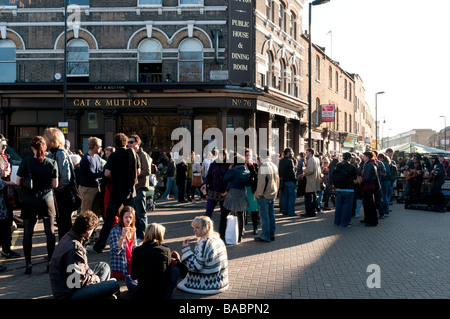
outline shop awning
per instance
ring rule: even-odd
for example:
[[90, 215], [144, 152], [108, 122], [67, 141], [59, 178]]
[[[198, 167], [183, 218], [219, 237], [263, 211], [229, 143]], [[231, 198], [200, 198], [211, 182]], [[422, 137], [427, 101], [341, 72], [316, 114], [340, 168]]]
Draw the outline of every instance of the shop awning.
[[[413, 154], [416, 153], [422, 154], [437, 155], [450, 155], [450, 152], [444, 150], [426, 146], [412, 142], [408, 142], [410, 143], [406, 143], [390, 147], [392, 150], [402, 152]], [[381, 151], [381, 152], [385, 152], [387, 148], [382, 150]]]

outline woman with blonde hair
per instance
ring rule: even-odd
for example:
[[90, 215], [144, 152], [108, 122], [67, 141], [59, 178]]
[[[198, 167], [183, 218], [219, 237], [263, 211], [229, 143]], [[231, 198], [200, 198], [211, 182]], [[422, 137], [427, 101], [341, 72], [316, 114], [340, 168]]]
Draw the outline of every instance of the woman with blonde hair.
[[207, 216], [198, 216], [193, 220], [192, 225], [194, 233], [197, 238], [197, 243], [193, 252], [189, 245], [189, 239], [184, 240], [182, 246], [182, 254], [181, 261], [186, 265], [188, 272], [186, 276], [178, 285], [179, 289], [187, 292], [201, 294], [214, 294], [222, 292], [228, 289], [228, 261], [226, 247], [220, 236], [214, 229], [212, 220]]
[[131, 274], [126, 279], [127, 287], [134, 297], [141, 299], [147, 298], [158, 299], [169, 299], [175, 286], [179, 276], [178, 268], [172, 267], [173, 260], [177, 254], [172, 254], [169, 248], [162, 244], [166, 230], [164, 226], [156, 223], [152, 223], [146, 227], [143, 241], [133, 252], [131, 266]]
[[117, 279], [125, 279], [125, 277], [131, 273], [131, 265], [132, 255], [136, 245], [136, 229], [135, 224], [136, 216], [134, 208], [130, 206], [126, 206], [119, 212], [119, 223], [111, 230], [110, 237], [110, 264], [113, 277]]
[[48, 153], [47, 157], [56, 161], [58, 167], [59, 177], [58, 186], [55, 190], [57, 215], [58, 232], [59, 240], [72, 228], [72, 209], [68, 203], [68, 188], [72, 180], [75, 181], [75, 177], [73, 164], [68, 153], [65, 149], [65, 141], [64, 134], [56, 127], [46, 128], [43, 134], [47, 147]]

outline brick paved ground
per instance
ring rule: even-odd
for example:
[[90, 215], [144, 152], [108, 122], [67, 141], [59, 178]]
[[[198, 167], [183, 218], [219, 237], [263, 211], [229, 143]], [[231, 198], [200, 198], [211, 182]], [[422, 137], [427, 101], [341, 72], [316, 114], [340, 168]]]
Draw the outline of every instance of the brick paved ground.
[[[366, 227], [357, 219], [353, 219], [353, 228], [344, 228], [333, 225], [334, 212], [320, 214], [314, 218], [286, 217], [276, 214], [277, 240], [270, 243], [254, 242], [250, 225], [246, 225], [247, 233], [240, 245], [228, 247], [230, 287], [226, 292], [211, 296], [204, 296], [189, 294], [176, 290], [173, 299], [354, 299], [442, 299], [450, 298], [450, 248], [449, 244], [450, 224], [450, 214], [415, 210], [404, 210], [402, 205], [395, 204], [390, 217], [380, 220], [378, 227]], [[33, 272], [31, 276], [24, 275], [24, 259], [10, 260], [1, 259], [0, 263], [8, 267], [7, 271], [0, 273], [0, 299], [52, 299], [48, 276], [45, 272], [45, 240], [42, 223], [38, 223], [34, 236], [33, 261]], [[172, 249], [180, 251], [182, 240], [187, 237], [194, 238], [190, 225], [193, 218], [204, 213], [204, 204], [185, 204], [181, 207], [176, 203], [169, 201], [148, 214], [149, 221], [161, 223], [167, 227], [166, 244]], [[367, 288], [367, 280], [372, 273], [367, 271], [367, 267], [372, 264], [380, 266], [381, 288]], [[92, 265], [101, 260], [109, 261], [109, 252], [90, 254], [89, 259]], [[22, 256], [22, 228], [14, 233], [15, 248]], [[217, 229], [219, 213], [212, 215]], [[120, 298], [129, 298], [124, 286]], [[298, 204], [296, 212], [302, 212], [303, 204]]]

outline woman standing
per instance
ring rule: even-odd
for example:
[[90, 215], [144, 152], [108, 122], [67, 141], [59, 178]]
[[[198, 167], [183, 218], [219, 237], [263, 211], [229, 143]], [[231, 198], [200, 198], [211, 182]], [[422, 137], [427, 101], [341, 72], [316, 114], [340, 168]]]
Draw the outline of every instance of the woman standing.
[[219, 234], [214, 231], [213, 222], [208, 216], [199, 216], [194, 219], [191, 225], [197, 238], [197, 243], [193, 252], [189, 245], [189, 239], [184, 240], [182, 246], [182, 254], [181, 261], [186, 265], [188, 272], [186, 276], [178, 285], [179, 289], [187, 292], [201, 294], [214, 294], [222, 292], [228, 289], [228, 261], [226, 247], [224, 243], [220, 238]]
[[250, 206], [248, 199], [247, 200], [246, 187], [250, 173], [244, 164], [244, 159], [237, 152], [235, 154], [233, 163], [225, 174], [223, 180], [226, 185], [227, 194], [223, 205], [226, 209], [237, 214], [238, 224], [238, 242], [240, 242], [244, 232], [244, 213]]
[[136, 216], [134, 208], [130, 206], [125, 206], [121, 211], [119, 215], [119, 223], [111, 230], [110, 237], [110, 265], [113, 277], [117, 279], [126, 279], [124, 278], [131, 273], [131, 263], [133, 250], [136, 246], [136, 237], [135, 216]]
[[391, 187], [391, 173], [390, 166], [391, 162], [390, 158], [383, 153], [378, 154], [378, 160], [383, 164], [386, 172], [386, 174], [381, 176], [380, 182], [381, 186], [381, 198], [383, 210], [383, 216], [388, 217], [390, 216], [389, 199], [389, 194]]
[[375, 202], [375, 194], [380, 188], [380, 182], [378, 177], [377, 168], [377, 162], [375, 161], [373, 152], [369, 151], [363, 153], [364, 166], [363, 167], [362, 174], [361, 187], [363, 191], [363, 205], [365, 217], [361, 222], [364, 222], [366, 226], [377, 226], [378, 220]]
[[[35, 156], [26, 158], [21, 162], [18, 170], [16, 184], [21, 186], [21, 179], [26, 180], [31, 174], [32, 180], [32, 189], [22, 186], [23, 191], [22, 196], [23, 204], [21, 214], [24, 226], [23, 247], [26, 265], [25, 274], [32, 274], [31, 254], [32, 248], [32, 239], [36, 223], [38, 219], [43, 219], [44, 228], [47, 241], [47, 246], [48, 260], [50, 261], [55, 248], [55, 237], [54, 226], [56, 213], [52, 189], [58, 188], [58, 168], [55, 161], [45, 157], [46, 145], [44, 138], [40, 136], [36, 136], [32, 140], [30, 145], [34, 155]], [[49, 270], [50, 262], [47, 262], [47, 271]]]
[[65, 139], [63, 133], [57, 128], [47, 128], [44, 132], [43, 136], [47, 145], [49, 152], [48, 157], [56, 161], [58, 167], [59, 177], [58, 186], [55, 190], [57, 215], [58, 235], [60, 240], [72, 227], [72, 210], [68, 204], [67, 206], [66, 192], [71, 180], [75, 178], [74, 173], [73, 165], [67, 152], [64, 147], [65, 145]]
[[205, 215], [211, 218], [214, 210], [218, 202], [220, 206], [221, 214], [219, 228], [219, 232], [222, 239], [225, 239], [226, 222], [229, 211], [223, 205], [226, 193], [226, 185], [223, 181], [223, 178], [230, 165], [227, 161], [227, 152], [225, 148], [219, 155], [219, 158], [213, 161], [210, 165], [207, 175], [202, 184], [201, 190], [207, 197], [206, 211]]
[[249, 172], [249, 176], [248, 181], [246, 186], [247, 198], [250, 206], [247, 208], [246, 212], [251, 214], [251, 218], [253, 227], [253, 234], [256, 235], [258, 234], [258, 203], [254, 196], [257, 186], [257, 182], [258, 164], [254, 162], [252, 157], [253, 155], [251, 149], [246, 149], [245, 154], [245, 167]]

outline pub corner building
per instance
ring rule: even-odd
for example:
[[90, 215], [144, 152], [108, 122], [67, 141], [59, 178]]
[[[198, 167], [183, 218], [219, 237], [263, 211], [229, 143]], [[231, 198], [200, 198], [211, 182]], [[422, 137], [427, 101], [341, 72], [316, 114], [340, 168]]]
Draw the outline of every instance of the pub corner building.
[[[67, 0], [70, 5], [66, 9], [64, 0], [39, 1], [0, 0], [0, 130], [22, 157], [30, 155], [29, 144], [33, 137], [42, 134], [45, 128], [58, 126], [61, 121], [67, 123], [66, 139], [70, 141], [72, 150], [81, 149], [84, 153], [88, 151], [87, 141], [90, 136], [102, 138], [104, 147], [114, 144], [114, 135], [119, 132], [140, 135], [145, 151], [155, 153], [168, 151], [180, 140], [171, 140], [173, 129], [183, 127], [192, 130], [195, 120], [202, 120], [202, 132], [213, 127], [225, 132], [227, 128], [267, 128], [268, 147], [278, 152], [289, 145], [297, 153], [307, 147], [307, 111], [305, 47], [306, 42], [301, 35], [301, 1], [292, 4], [291, 8], [298, 7], [294, 32], [281, 32], [261, 12], [265, 12], [264, 1], [238, 0], [111, 0], [106, 7], [101, 0]], [[319, 136], [315, 144], [323, 142], [319, 132], [312, 133]], [[274, 58], [284, 62], [275, 65]], [[203, 141], [204, 148], [208, 141]]]

